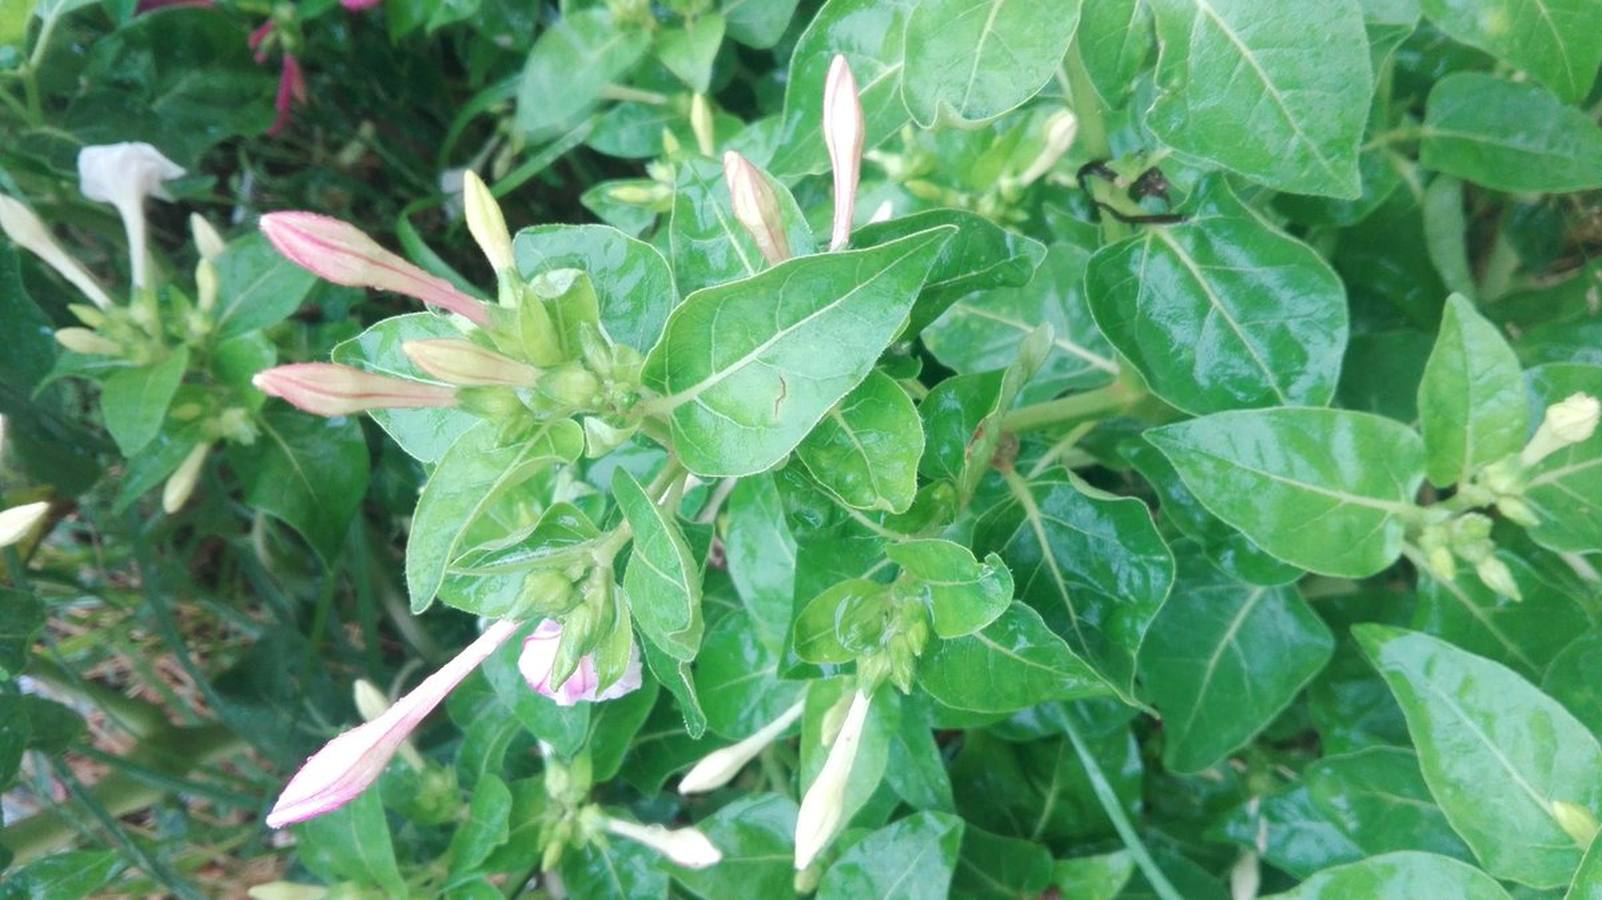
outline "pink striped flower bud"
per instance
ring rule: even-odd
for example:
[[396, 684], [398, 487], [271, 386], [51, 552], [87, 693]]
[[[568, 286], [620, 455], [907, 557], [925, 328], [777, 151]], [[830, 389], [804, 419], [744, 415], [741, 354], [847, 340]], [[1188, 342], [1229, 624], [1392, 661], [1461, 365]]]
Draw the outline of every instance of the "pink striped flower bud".
[[447, 281], [424, 271], [384, 248], [355, 226], [334, 218], [309, 212], [293, 211], [266, 214], [260, 219], [260, 227], [279, 252], [296, 264], [326, 280], [341, 285], [386, 290], [410, 296], [423, 302], [458, 314], [481, 326], [489, 324], [490, 314], [487, 307], [457, 289]]
[[413, 364], [426, 373], [450, 384], [462, 385], [524, 387], [533, 385], [539, 378], [540, 370], [512, 358], [464, 339], [442, 338], [404, 341], [401, 348]]
[[830, 251], [843, 249], [849, 241], [865, 136], [865, 122], [856, 82], [845, 56], [837, 54], [832, 61], [825, 83], [822, 116], [822, 130], [832, 165], [834, 210]]
[[731, 205], [736, 218], [750, 235], [769, 264], [775, 265], [789, 258], [791, 253], [775, 193], [764, 175], [740, 153], [731, 150], [724, 154], [723, 163], [725, 179], [731, 198]]
[[563, 683], [554, 686], [549, 683], [551, 672], [555, 664], [563, 628], [561, 622], [546, 618], [525, 640], [518, 664], [521, 674], [535, 691], [550, 698], [559, 706], [572, 706], [579, 702], [598, 702], [618, 698], [641, 687], [641, 667], [637, 644], [632, 648], [628, 665], [622, 678], [603, 690], [599, 690], [599, 679], [592, 655], [584, 655], [575, 671]]
[[253, 384], [265, 393], [281, 398], [304, 411], [323, 416], [341, 416], [372, 409], [391, 408], [450, 407], [456, 404], [455, 388], [427, 384], [368, 372], [356, 368], [328, 363], [301, 363], [279, 366], [261, 371], [254, 376]]

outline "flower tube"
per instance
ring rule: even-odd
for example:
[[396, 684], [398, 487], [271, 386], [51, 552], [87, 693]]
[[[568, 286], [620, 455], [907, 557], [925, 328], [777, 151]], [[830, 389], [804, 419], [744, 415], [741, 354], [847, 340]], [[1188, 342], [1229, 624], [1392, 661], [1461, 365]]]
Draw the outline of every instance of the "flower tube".
[[457, 402], [454, 388], [427, 384], [371, 373], [351, 367], [327, 363], [301, 363], [279, 366], [258, 372], [251, 382], [263, 392], [283, 399], [302, 410], [322, 416], [340, 416], [373, 409], [390, 408], [451, 407]]
[[694, 869], [705, 868], [721, 861], [722, 854], [701, 831], [693, 827], [669, 829], [661, 825], [645, 826], [619, 819], [608, 817], [602, 821], [603, 827], [609, 832], [635, 841], [656, 850], [675, 864]]
[[837, 54], [832, 61], [826, 79], [823, 102], [822, 128], [833, 171], [833, 189], [834, 209], [830, 247], [831, 251], [843, 249], [849, 241], [865, 136], [865, 123], [856, 83], [846, 58]]
[[83, 266], [56, 243], [48, 228], [29, 207], [8, 195], [0, 194], [0, 228], [12, 242], [36, 255], [89, 298], [98, 308], [105, 309], [112, 305], [111, 299]]
[[82, 149], [77, 158], [81, 193], [90, 200], [112, 204], [118, 210], [128, 239], [133, 288], [137, 290], [145, 286], [148, 266], [146, 223], [143, 206], [147, 195], [170, 200], [161, 183], [182, 176], [187, 172], [147, 142], [126, 142], [117, 144], [89, 146]]
[[800, 870], [808, 869], [832, 839], [841, 824], [846, 788], [859, 746], [871, 703], [871, 695], [859, 691], [854, 695], [845, 720], [830, 749], [824, 765], [802, 799], [795, 831], [795, 869]]
[[782, 735], [804, 712], [804, 703], [798, 702], [788, 709], [775, 720], [739, 742], [712, 752], [695, 764], [681, 779], [678, 786], [678, 792], [685, 795], [711, 791], [728, 783], [753, 759]]

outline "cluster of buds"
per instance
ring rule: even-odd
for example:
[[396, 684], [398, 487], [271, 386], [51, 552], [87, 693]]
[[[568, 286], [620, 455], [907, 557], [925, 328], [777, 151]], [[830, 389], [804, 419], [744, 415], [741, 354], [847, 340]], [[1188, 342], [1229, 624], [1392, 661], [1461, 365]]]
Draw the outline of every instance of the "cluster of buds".
[[1539, 525], [1539, 517], [1523, 499], [1529, 472], [1554, 453], [1590, 439], [1602, 418], [1602, 405], [1595, 397], [1582, 393], [1576, 393], [1545, 409], [1541, 423], [1524, 448], [1517, 454], [1490, 464], [1475, 472], [1471, 480], [1460, 486], [1452, 502], [1460, 508], [1493, 506], [1510, 521], [1527, 526]]
[[917, 597], [901, 597], [892, 590], [892, 612], [887, 618], [876, 649], [859, 656], [857, 663], [858, 678], [867, 686], [876, 686], [887, 678], [903, 693], [910, 692], [918, 660], [926, 646], [930, 632], [928, 607]]
[[1445, 582], [1453, 582], [1457, 573], [1457, 560], [1461, 559], [1474, 566], [1476, 574], [1483, 583], [1496, 594], [1518, 600], [1521, 596], [1517, 583], [1506, 563], [1496, 556], [1496, 547], [1491, 538], [1492, 520], [1481, 513], [1465, 513], [1426, 525], [1419, 534], [1418, 544], [1423, 556], [1423, 564], [1435, 577]]

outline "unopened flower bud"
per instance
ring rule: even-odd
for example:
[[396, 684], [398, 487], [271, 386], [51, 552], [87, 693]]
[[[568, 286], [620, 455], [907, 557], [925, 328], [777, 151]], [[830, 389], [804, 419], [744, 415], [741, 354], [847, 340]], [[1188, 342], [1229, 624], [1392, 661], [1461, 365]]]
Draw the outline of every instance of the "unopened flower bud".
[[34, 254], [56, 271], [100, 308], [109, 308], [112, 304], [111, 299], [82, 265], [57, 244], [46, 225], [24, 203], [0, 193], [0, 228], [11, 241]]
[[1517, 601], [1522, 599], [1519, 588], [1508, 566], [1493, 554], [1480, 560], [1475, 565], [1476, 573], [1485, 586], [1500, 596], [1504, 596]]
[[571, 581], [560, 573], [548, 570], [538, 570], [526, 576], [520, 588], [517, 608], [519, 617], [545, 616], [552, 617], [566, 612], [572, 608], [578, 597]]
[[1443, 545], [1431, 547], [1427, 550], [1424, 561], [1425, 566], [1436, 579], [1448, 584], [1454, 581], [1457, 573], [1456, 558], [1448, 547]]
[[83, 324], [91, 329], [97, 330], [103, 327], [109, 320], [107, 315], [97, 307], [84, 304], [68, 304], [68, 311]]
[[659, 185], [647, 186], [635, 183], [612, 186], [608, 191], [608, 195], [611, 199], [621, 203], [642, 206], [651, 206], [665, 199], [665, 193]]
[[834, 210], [830, 246], [831, 251], [843, 249], [849, 243], [865, 136], [865, 122], [856, 82], [844, 55], [835, 55], [826, 78], [822, 111], [822, 130], [832, 165]]
[[1070, 148], [1077, 133], [1078, 121], [1074, 114], [1067, 110], [1060, 110], [1050, 117], [1045, 126], [1045, 140], [1043, 148], [1037, 156], [1019, 176], [1017, 180], [1020, 185], [1028, 185], [1048, 173]]
[[226, 242], [210, 222], [198, 213], [191, 213], [189, 220], [192, 238], [197, 249], [204, 260], [215, 262], [226, 249]]
[[789, 258], [791, 253], [775, 193], [764, 175], [740, 153], [731, 150], [725, 153], [723, 159], [724, 173], [735, 217], [750, 235], [769, 264], [777, 264]]
[[1584, 806], [1564, 800], [1555, 800], [1550, 802], [1550, 810], [1554, 818], [1563, 830], [1582, 848], [1590, 848], [1602, 826], [1591, 811]]
[[657, 851], [677, 865], [694, 869], [705, 868], [721, 861], [722, 854], [701, 831], [692, 827], [669, 829], [659, 825], [644, 826], [610, 817], [604, 820], [603, 827], [609, 832], [633, 840]]
[[489, 188], [475, 171], [467, 170], [463, 172], [463, 194], [465, 206], [465, 217], [470, 232], [497, 274], [516, 272], [511, 241], [502, 211]]
[[319, 885], [309, 885], [283, 881], [276, 881], [249, 887], [245, 895], [253, 900], [327, 900], [329, 892], [327, 888]]
[[698, 149], [703, 156], [712, 156], [715, 151], [715, 141], [713, 113], [705, 94], [697, 93], [692, 98], [689, 117], [691, 128], [697, 142]]
[[50, 505], [48, 501], [39, 501], [10, 507], [0, 511], [0, 548], [11, 546], [19, 543], [27, 537], [39, 523], [46, 518]]
[[123, 351], [120, 345], [86, 328], [76, 327], [69, 327], [56, 330], [55, 339], [64, 347], [79, 354], [94, 355], [122, 356]]
[[402, 344], [403, 351], [415, 366], [429, 375], [451, 384], [460, 385], [524, 387], [533, 385], [539, 378], [539, 371], [533, 367], [467, 340], [445, 338], [407, 341]]
[[210, 260], [202, 259], [197, 265], [195, 272], [195, 279], [197, 294], [197, 309], [202, 313], [208, 313], [215, 308], [219, 290], [219, 281], [216, 267]]
[[795, 830], [795, 869], [808, 869], [833, 838], [842, 822], [846, 787], [860, 744], [871, 703], [871, 695], [860, 691], [854, 693], [846, 719], [829, 750], [825, 763], [802, 799]]
[[1602, 406], [1595, 397], [1582, 393], [1575, 393], [1564, 400], [1547, 408], [1543, 421], [1520, 455], [1521, 462], [1527, 467], [1535, 464], [1557, 450], [1589, 439], [1595, 431], [1602, 412]]
[[[353, 685], [353, 699], [359, 715], [367, 722], [374, 721], [384, 715], [391, 705], [391, 701], [378, 686], [365, 679], [357, 678]], [[425, 762], [412, 743], [408, 739], [401, 742], [397, 749], [398, 753], [414, 771], [422, 772], [425, 768]]]
[[451, 388], [366, 372], [352, 367], [323, 363], [300, 363], [280, 366], [261, 371], [254, 376], [252, 383], [263, 392], [283, 399], [304, 411], [323, 416], [341, 416], [372, 409], [392, 408], [450, 407], [456, 405], [456, 391]]
[[146, 197], [153, 196], [164, 200], [171, 199], [162, 186], [164, 181], [182, 177], [187, 172], [147, 142], [127, 142], [109, 145], [86, 146], [80, 150], [77, 159], [81, 191], [87, 199], [113, 204], [122, 219], [129, 247], [133, 287], [137, 290], [145, 286], [148, 263], [145, 216], [143, 208]]
[[1528, 527], [1534, 527], [1539, 525], [1541, 520], [1531, 507], [1520, 498], [1509, 496], [1498, 497], [1495, 503], [1496, 507], [1501, 514], [1514, 523]]
[[170, 515], [176, 513], [186, 504], [193, 493], [211, 447], [210, 442], [202, 442], [195, 445], [165, 483], [162, 496], [163, 510]]
[[728, 783], [753, 759], [787, 731], [803, 715], [804, 703], [798, 702], [788, 709], [779, 717], [748, 737], [730, 746], [714, 751], [701, 759], [680, 779], [678, 792], [685, 795], [712, 791]]
[[334, 218], [307, 212], [278, 212], [261, 216], [260, 227], [278, 251], [297, 265], [335, 284], [386, 290], [410, 296], [427, 304], [456, 313], [481, 326], [489, 324], [489, 310], [485, 305], [461, 292], [447, 281], [426, 272], [384, 248], [355, 226]]
[[599, 398], [601, 383], [595, 375], [580, 365], [570, 364], [550, 371], [540, 378], [537, 389], [540, 394], [563, 409], [582, 409], [593, 408]]

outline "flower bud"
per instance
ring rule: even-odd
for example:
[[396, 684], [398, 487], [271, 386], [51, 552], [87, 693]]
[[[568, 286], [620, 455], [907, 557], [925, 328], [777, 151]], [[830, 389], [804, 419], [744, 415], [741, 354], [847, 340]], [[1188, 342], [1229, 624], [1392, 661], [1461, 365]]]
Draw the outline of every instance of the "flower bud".
[[822, 112], [822, 130], [832, 165], [834, 210], [830, 247], [831, 251], [843, 249], [849, 241], [865, 136], [865, 123], [856, 83], [845, 56], [837, 54], [832, 61], [826, 78]]
[[725, 153], [723, 159], [724, 173], [735, 217], [750, 235], [769, 264], [777, 264], [789, 258], [791, 252], [783, 225], [776, 196], [765, 176], [741, 154], [732, 150]]
[[269, 395], [279, 397], [304, 411], [323, 416], [341, 416], [372, 409], [393, 408], [450, 407], [456, 404], [455, 389], [371, 373], [348, 366], [324, 363], [301, 363], [274, 367], [257, 373], [251, 381], [256, 387]]
[[99, 308], [109, 308], [112, 304], [111, 299], [82, 265], [57, 244], [47, 227], [26, 205], [8, 195], [0, 194], [0, 228], [12, 242], [36, 255], [92, 301]]
[[692, 827], [669, 829], [659, 825], [645, 826], [609, 817], [603, 821], [603, 827], [609, 832], [636, 841], [657, 851], [677, 865], [693, 869], [706, 868], [721, 861], [722, 854], [701, 831]]
[[1425, 566], [1436, 579], [1449, 584], [1455, 580], [1457, 572], [1456, 559], [1449, 547], [1441, 545], [1428, 548], [1424, 560]]
[[1521, 462], [1527, 467], [1535, 464], [1557, 450], [1589, 439], [1596, 430], [1602, 406], [1595, 397], [1582, 393], [1575, 393], [1564, 400], [1547, 408], [1543, 421], [1520, 455]]
[[401, 347], [413, 364], [426, 373], [448, 383], [457, 385], [525, 387], [533, 385], [539, 378], [539, 371], [533, 367], [467, 340], [446, 338], [405, 341]]
[[584, 431], [585, 449], [585, 457], [593, 459], [600, 458], [620, 446], [636, 433], [639, 428], [638, 423], [628, 427], [618, 427], [597, 416], [587, 416], [580, 421]]
[[179, 511], [187, 502], [192, 495], [211, 447], [210, 442], [202, 442], [195, 445], [166, 482], [163, 489], [162, 502], [164, 511], [170, 515]]
[[68, 311], [83, 324], [91, 329], [97, 330], [103, 327], [110, 320], [104, 311], [94, 306], [83, 304], [68, 304]]
[[539, 393], [562, 409], [589, 409], [596, 407], [602, 385], [598, 378], [579, 364], [570, 364], [549, 371], [540, 378], [537, 387]]
[[197, 265], [195, 272], [195, 278], [197, 294], [197, 309], [202, 313], [209, 313], [215, 306], [219, 291], [219, 282], [217, 270], [213, 262], [207, 259], [202, 259]]
[[891, 200], [887, 199], [881, 202], [875, 209], [868, 220], [869, 225], [887, 221], [893, 217], [893, 206]]
[[560, 573], [548, 570], [538, 570], [526, 576], [519, 590], [517, 613], [518, 617], [530, 617], [537, 615], [549, 617], [559, 615], [571, 609], [578, 597], [571, 581]]
[[[353, 683], [353, 699], [358, 713], [364, 721], [370, 722], [379, 719], [386, 712], [391, 702], [381, 689], [370, 681], [359, 678]], [[398, 753], [414, 771], [422, 772], [426, 767], [423, 759], [409, 739], [401, 741], [397, 749]]]
[[[553, 619], [545, 619], [525, 640], [518, 662], [519, 671], [532, 689], [563, 707], [572, 706], [580, 702], [600, 702], [623, 696], [639, 688], [642, 682], [642, 672], [637, 647], [633, 650], [623, 677], [601, 690], [592, 655], [586, 654], [581, 658], [571, 674], [555, 685], [551, 684], [565, 625]], [[582, 605], [569, 614], [568, 622], [573, 622], [574, 614], [588, 608]]]
[[197, 213], [193, 213], [188, 217], [193, 241], [203, 259], [214, 263], [226, 249], [226, 242], [209, 221]]
[[631, 205], [646, 206], [652, 206], [667, 199], [667, 192], [661, 184], [652, 184], [648, 186], [637, 183], [627, 183], [609, 188], [607, 193], [609, 198], [615, 201]]
[[1060, 110], [1052, 115], [1048, 120], [1045, 127], [1045, 140], [1043, 148], [1037, 156], [1017, 179], [1019, 185], [1029, 185], [1049, 172], [1052, 168], [1070, 148], [1077, 133], [1078, 121], [1075, 115], [1069, 110]]
[[685, 795], [712, 791], [728, 783], [753, 759], [787, 731], [803, 715], [804, 703], [798, 702], [784, 712], [781, 716], [748, 737], [730, 746], [714, 751], [701, 759], [680, 779], [678, 793]]
[[11, 546], [21, 542], [46, 518], [50, 505], [48, 501], [37, 501], [0, 510], [0, 548]]
[[1539, 525], [1541, 520], [1531, 507], [1521, 499], [1513, 496], [1503, 496], [1496, 499], [1495, 504], [1497, 509], [1504, 517], [1517, 524], [1527, 527], [1534, 527]]
[[858, 690], [854, 695], [845, 720], [830, 749], [824, 765], [802, 799], [795, 829], [795, 868], [801, 870], [810, 867], [831, 840], [841, 824], [847, 784], [860, 744], [871, 702], [871, 695]]
[[516, 272], [511, 241], [501, 209], [489, 188], [475, 171], [465, 170], [463, 174], [463, 192], [466, 220], [470, 232], [497, 274]]
[[1522, 599], [1519, 588], [1510, 570], [1504, 562], [1492, 554], [1478, 561], [1475, 565], [1476, 573], [1485, 586], [1498, 595], [1517, 601]]
[[689, 116], [691, 128], [697, 142], [697, 147], [703, 156], [712, 156], [715, 151], [715, 141], [713, 113], [705, 95], [697, 92], [692, 99]]
[[162, 186], [162, 182], [183, 176], [187, 172], [147, 142], [127, 142], [108, 145], [87, 146], [81, 149], [77, 158], [81, 193], [90, 200], [112, 204], [122, 219], [129, 247], [133, 286], [136, 290], [145, 286], [148, 263], [144, 201], [148, 195], [165, 200], [171, 199]]
[[393, 291], [460, 315], [480, 326], [488, 325], [490, 318], [488, 307], [459, 291], [444, 279], [431, 275], [384, 248], [353, 225], [331, 217], [307, 212], [278, 212], [261, 216], [260, 227], [279, 252], [296, 264], [335, 284]]
[[75, 327], [68, 327], [56, 330], [55, 337], [58, 343], [70, 350], [81, 354], [94, 355], [121, 356], [123, 351], [120, 345], [87, 328]]
[[318, 885], [307, 885], [284, 881], [275, 881], [249, 887], [245, 895], [253, 900], [327, 900], [328, 888]]
[[1569, 801], [1553, 800], [1550, 804], [1550, 810], [1553, 817], [1564, 831], [1582, 848], [1590, 847], [1602, 826], [1592, 812], [1584, 806]]

